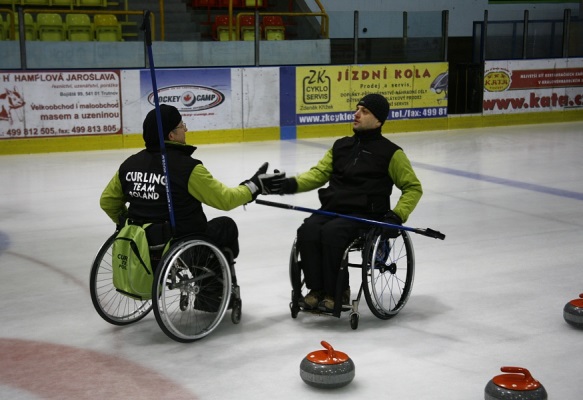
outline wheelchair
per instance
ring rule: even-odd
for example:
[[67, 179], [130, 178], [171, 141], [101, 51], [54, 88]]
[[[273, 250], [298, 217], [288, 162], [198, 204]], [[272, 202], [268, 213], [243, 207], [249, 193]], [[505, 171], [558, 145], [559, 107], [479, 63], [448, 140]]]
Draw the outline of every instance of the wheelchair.
[[356, 299], [352, 300], [350, 304], [342, 304], [342, 289], [339, 284], [335, 300], [335, 308], [332, 313], [322, 310], [305, 308], [302, 304], [303, 297], [307, 294], [301, 263], [301, 257], [296, 245], [297, 237], [293, 244], [290, 256], [289, 273], [292, 288], [290, 306], [292, 318], [296, 319], [300, 311], [316, 314], [321, 314], [340, 317], [341, 312], [349, 311], [350, 325], [353, 330], [357, 330], [360, 316], [358, 308], [362, 293], [372, 314], [380, 319], [387, 320], [397, 315], [403, 308], [410, 297], [414, 279], [415, 261], [413, 245], [409, 234], [404, 230], [399, 230], [398, 236], [394, 238], [385, 238], [376, 227], [366, 232], [363, 232], [349, 244], [344, 253], [339, 272], [338, 283], [342, 281], [343, 274], [348, 273], [348, 268], [361, 268], [362, 281]]
[[168, 244], [150, 246], [151, 264], [155, 266], [151, 298], [137, 298], [117, 290], [113, 283], [112, 251], [117, 231], [104, 243], [94, 259], [90, 275], [90, 290], [92, 302], [98, 314], [106, 321], [112, 324], [121, 326], [130, 324], [141, 320], [153, 309], [158, 324], [164, 333], [173, 340], [186, 343], [204, 338], [217, 328], [229, 308], [232, 322], [238, 325], [242, 315], [242, 305], [239, 286], [237, 285], [232, 254], [228, 249], [220, 249], [209, 241], [198, 237], [185, 237]]

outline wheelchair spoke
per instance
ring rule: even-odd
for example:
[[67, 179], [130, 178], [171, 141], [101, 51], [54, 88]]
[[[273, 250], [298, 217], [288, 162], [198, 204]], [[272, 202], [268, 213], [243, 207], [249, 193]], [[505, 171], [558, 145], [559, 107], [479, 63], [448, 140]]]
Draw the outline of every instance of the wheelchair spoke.
[[90, 279], [90, 290], [92, 302], [96, 310], [101, 317], [108, 322], [117, 325], [125, 325], [138, 321], [147, 315], [152, 308], [152, 304], [150, 300], [142, 300], [125, 295], [117, 291], [113, 283], [113, 269], [112, 264], [113, 254], [112, 250], [113, 242], [115, 238], [115, 233], [107, 240], [99, 251], [92, 265]]
[[157, 281], [171, 283], [163, 286], [155, 300], [156, 305], [154, 309], [159, 325], [168, 336], [177, 341], [187, 342], [200, 339], [212, 332], [219, 324], [226, 311], [231, 293], [231, 283], [230, 268], [225, 257], [217, 248], [206, 242], [197, 240], [188, 240], [173, 248], [165, 257], [161, 263], [162, 267], [157, 273]]
[[397, 314], [404, 306], [410, 296], [414, 272], [414, 260], [412, 246], [408, 235], [403, 231], [400, 236], [385, 241], [378, 235], [370, 246], [370, 253], [367, 271], [363, 273], [363, 280], [365, 296], [370, 309], [377, 317], [384, 319], [390, 318]]

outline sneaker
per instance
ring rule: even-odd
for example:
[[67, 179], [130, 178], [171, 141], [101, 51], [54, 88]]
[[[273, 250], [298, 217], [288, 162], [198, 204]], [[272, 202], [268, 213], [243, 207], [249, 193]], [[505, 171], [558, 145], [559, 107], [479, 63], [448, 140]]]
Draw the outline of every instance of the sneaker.
[[[330, 296], [331, 295], [326, 295], [323, 300], [319, 303], [318, 308], [325, 311], [329, 312], [333, 312], [335, 304], [334, 297]], [[342, 305], [348, 305], [350, 302], [350, 287], [343, 292], [342, 297]]]
[[323, 296], [320, 290], [313, 290], [313, 289], [304, 297], [302, 302], [305, 308], [309, 309], [313, 309], [317, 308], [323, 297]]
[[318, 304], [318, 308], [321, 310], [329, 312], [333, 312], [335, 303], [333, 297], [329, 295], [326, 295], [322, 301]]

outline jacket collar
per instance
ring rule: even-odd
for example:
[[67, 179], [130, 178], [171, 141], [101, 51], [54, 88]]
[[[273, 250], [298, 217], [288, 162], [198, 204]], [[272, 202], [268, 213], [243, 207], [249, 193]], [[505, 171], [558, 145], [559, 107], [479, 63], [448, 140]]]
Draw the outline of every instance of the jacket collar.
[[358, 139], [360, 142], [364, 142], [368, 141], [377, 140], [382, 137], [382, 126], [377, 128], [363, 131], [359, 131], [353, 130], [354, 134], [354, 137]]
[[[172, 141], [166, 140], [165, 143], [166, 149], [181, 152], [189, 156], [193, 154], [197, 147], [190, 145]], [[146, 149], [150, 152], [159, 153], [160, 151], [159, 147], [150, 147]]]

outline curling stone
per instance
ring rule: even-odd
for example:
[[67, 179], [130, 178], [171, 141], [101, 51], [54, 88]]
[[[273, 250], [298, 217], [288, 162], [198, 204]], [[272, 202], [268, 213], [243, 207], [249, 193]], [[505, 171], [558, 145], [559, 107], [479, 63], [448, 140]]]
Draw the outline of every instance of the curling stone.
[[508, 373], [496, 376], [487, 383], [485, 390], [485, 400], [496, 400], [500, 399], [507, 400], [547, 400], [547, 393], [544, 387], [536, 380], [535, 380], [527, 369], [519, 367], [502, 367], [500, 371]]
[[320, 350], [309, 353], [302, 361], [300, 365], [300, 375], [303, 381], [311, 386], [319, 388], [338, 388], [349, 384], [353, 379], [355, 375], [355, 365], [348, 355], [342, 352], [333, 349], [331, 345], [325, 341], [321, 341], [321, 345], [327, 350]]
[[579, 299], [575, 299], [566, 304], [563, 311], [563, 316], [566, 322], [571, 325], [578, 328], [583, 328], [583, 293], [579, 295]]

